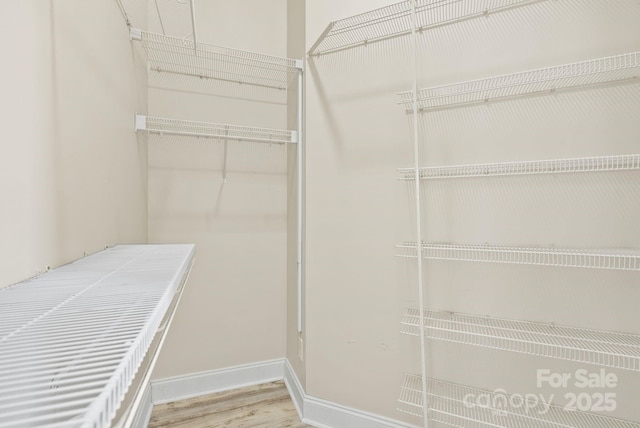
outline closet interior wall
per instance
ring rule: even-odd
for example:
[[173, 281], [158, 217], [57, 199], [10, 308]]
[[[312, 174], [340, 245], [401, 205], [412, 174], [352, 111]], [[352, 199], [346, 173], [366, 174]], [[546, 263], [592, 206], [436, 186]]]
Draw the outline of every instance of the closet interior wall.
[[[403, 418], [396, 410], [399, 390], [404, 373], [418, 351], [415, 343], [399, 334], [399, 322], [403, 307], [412, 302], [414, 292], [404, 264], [395, 257], [395, 244], [413, 233], [404, 183], [397, 182], [395, 168], [401, 165], [411, 165], [413, 152], [407, 118], [397, 103], [397, 93], [411, 86], [412, 50], [408, 37], [307, 58], [305, 106], [306, 112], [305, 232], [306, 352], [306, 393], [332, 402], [396, 419]], [[329, 22], [385, 5], [390, 2], [328, 0], [324, 2], [306, 2], [306, 51], [310, 49]]]
[[117, 4], [112, 1], [77, 2], [27, 0], [0, 3], [0, 47], [3, 52], [0, 109], [0, 169], [2, 173], [0, 183], [0, 288], [69, 262], [117, 243], [147, 241], [146, 179], [147, 159], [146, 136], [132, 133], [132, 112], [146, 110], [146, 70], [144, 58], [132, 48]]
[[[149, 135], [149, 243], [196, 243], [197, 255], [190, 281], [154, 373], [154, 378], [158, 379], [285, 357], [286, 348], [286, 288], [287, 144], [271, 144], [197, 137], [179, 137], [168, 135]], [[149, 77], [149, 116], [280, 129], [287, 129], [287, 91], [190, 76], [179, 76], [151, 71]], [[255, 1], [195, 1], [197, 38], [200, 42], [282, 57], [286, 57], [286, 2], [281, 0]]]
[[[412, 181], [396, 182], [395, 168], [413, 166], [411, 114], [406, 114], [396, 93], [412, 89], [412, 39], [407, 35], [309, 58], [306, 105], [308, 120], [306, 190], [307, 394], [409, 422], [422, 423], [398, 413], [396, 401], [404, 371], [411, 372], [492, 391], [501, 388], [513, 394], [555, 394], [557, 403], [564, 406], [564, 393], [584, 391], [536, 386], [537, 369], [573, 374], [580, 367], [596, 373], [602, 367], [451, 343], [427, 341], [427, 367], [421, 367], [418, 338], [398, 336], [404, 305], [418, 306], [416, 260], [394, 258], [396, 243], [415, 240], [415, 195]], [[639, 248], [640, 230], [635, 218], [640, 206], [640, 189], [637, 170], [588, 173], [422, 180], [421, 194], [423, 242], [490, 244], [554, 248]], [[420, 112], [417, 116], [421, 167], [633, 154], [638, 153], [640, 86], [626, 82]], [[420, 32], [418, 36], [418, 88], [431, 87], [638, 51], [640, 7], [636, 1], [545, 1]], [[638, 273], [631, 271], [451, 261], [424, 260], [424, 306], [429, 309], [640, 334], [637, 323]], [[330, 6], [307, 3], [307, 48], [311, 49], [328, 22], [390, 4], [391, 2], [335, 1]], [[638, 372], [605, 368], [618, 376], [616, 410], [605, 415], [640, 422], [635, 401], [640, 383]]]

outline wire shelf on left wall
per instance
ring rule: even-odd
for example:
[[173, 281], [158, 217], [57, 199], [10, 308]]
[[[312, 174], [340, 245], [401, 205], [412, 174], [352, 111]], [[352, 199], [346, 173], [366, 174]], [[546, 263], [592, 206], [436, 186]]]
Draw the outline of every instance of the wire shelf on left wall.
[[175, 308], [193, 260], [194, 245], [118, 245], [48, 272], [40, 276], [0, 290], [0, 427], [77, 427], [108, 428], [152, 346], [155, 336], [164, 334], [170, 318], [171, 307]]

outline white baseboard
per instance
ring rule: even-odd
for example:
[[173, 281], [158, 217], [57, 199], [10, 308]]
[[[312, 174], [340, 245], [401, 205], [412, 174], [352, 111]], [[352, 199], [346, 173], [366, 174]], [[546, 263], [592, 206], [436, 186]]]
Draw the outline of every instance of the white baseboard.
[[141, 401], [137, 411], [133, 418], [131, 428], [145, 428], [148, 426], [151, 416], [153, 408], [152, 396], [150, 383], [147, 383], [143, 391]]
[[405, 428], [414, 427], [412, 425], [373, 414], [344, 406], [314, 397], [306, 394], [299, 381], [291, 365], [286, 360], [285, 365], [284, 380], [295, 407], [302, 421], [307, 424], [320, 428]]
[[136, 419], [135, 428], [145, 427], [151, 415], [152, 405], [170, 402], [237, 388], [280, 380], [284, 381], [300, 418], [304, 423], [320, 428], [413, 428], [414, 426], [377, 415], [361, 411], [307, 395], [301, 385], [294, 371], [286, 359], [279, 359], [270, 361], [233, 367], [205, 372], [152, 381], [145, 394], [150, 390], [149, 398], [144, 399]]
[[160, 404], [233, 389], [281, 380], [284, 375], [284, 358], [268, 361], [197, 373], [152, 381], [152, 398], [153, 404]]

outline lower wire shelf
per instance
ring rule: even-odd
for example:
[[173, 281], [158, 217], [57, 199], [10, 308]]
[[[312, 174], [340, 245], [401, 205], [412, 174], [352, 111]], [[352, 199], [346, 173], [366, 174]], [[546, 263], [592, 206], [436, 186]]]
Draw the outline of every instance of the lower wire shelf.
[[[423, 323], [425, 330], [425, 335], [431, 339], [552, 358], [640, 372], [640, 335], [595, 330], [541, 323], [492, 318], [441, 311], [423, 310]], [[415, 308], [408, 308], [402, 319], [402, 333], [412, 335], [420, 335], [420, 310]]]
[[48, 272], [40, 276], [0, 290], [0, 424], [3, 428], [20, 427], [89, 427], [96, 428], [109, 427], [118, 412], [124, 409], [123, 402], [137, 377], [154, 340], [166, 330], [168, 311], [173, 307], [188, 275], [194, 252], [194, 245], [118, 245]]
[[[427, 413], [430, 420], [451, 426], [465, 428], [583, 428], [587, 427], [610, 428], [640, 428], [640, 423], [628, 421], [593, 413], [580, 411], [548, 403], [550, 396], [544, 400], [524, 396], [508, 394], [502, 390], [490, 391], [442, 381], [437, 379], [427, 378]], [[413, 374], [406, 374], [399, 398], [399, 411], [418, 417], [422, 417], [423, 407], [422, 376]]]

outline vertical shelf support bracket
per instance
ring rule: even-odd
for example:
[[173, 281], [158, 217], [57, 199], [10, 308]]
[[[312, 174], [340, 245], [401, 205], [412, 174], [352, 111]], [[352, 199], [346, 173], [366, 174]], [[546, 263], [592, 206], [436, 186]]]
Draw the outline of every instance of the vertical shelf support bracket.
[[[425, 304], [424, 300], [423, 283], [422, 232], [421, 193], [420, 164], [419, 148], [418, 115], [418, 62], [417, 58], [418, 52], [418, 25], [416, 12], [417, 6], [417, 0], [411, 0], [411, 28], [413, 56], [413, 92], [412, 96], [413, 118], [414, 168], [415, 197], [416, 221], [417, 253], [418, 258], [417, 265], [417, 279], [419, 306], [420, 313], [423, 313]], [[426, 341], [425, 335], [421, 334], [420, 339], [422, 386], [421, 384], [422, 400], [423, 426], [429, 428], [428, 408], [427, 373]], [[424, 333], [424, 317], [420, 317], [420, 331]]]

